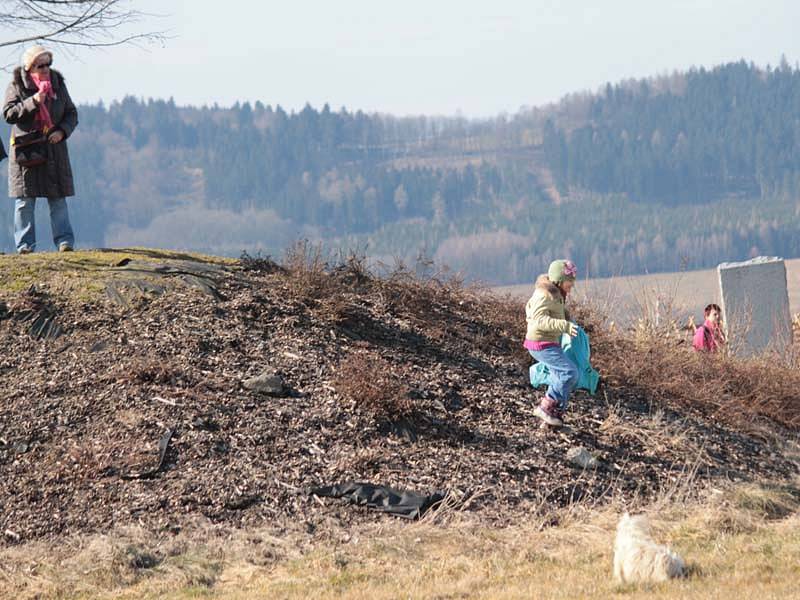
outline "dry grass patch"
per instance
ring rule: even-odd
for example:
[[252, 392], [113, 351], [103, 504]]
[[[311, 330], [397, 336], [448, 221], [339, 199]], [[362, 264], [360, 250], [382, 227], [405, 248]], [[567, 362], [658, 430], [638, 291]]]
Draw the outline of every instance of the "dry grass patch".
[[638, 419], [634, 422], [627, 421], [620, 416], [620, 412], [611, 407], [604, 421], [600, 426], [599, 431], [609, 437], [614, 444], [618, 446], [634, 441], [660, 455], [673, 455], [681, 457], [692, 456], [696, 461], [703, 462], [707, 456], [702, 444], [702, 439], [698, 439], [697, 434], [687, 424], [667, 418], [662, 410], [657, 409], [647, 417]]
[[208, 530], [166, 538], [131, 529], [50, 546], [40, 543], [0, 551], [0, 594], [16, 598], [187, 598], [210, 597], [234, 600], [257, 598], [539, 598], [706, 598], [757, 597], [761, 600], [793, 597], [800, 582], [800, 497], [795, 487], [747, 485], [723, 490], [708, 489], [703, 500], [689, 504], [665, 500], [648, 508], [656, 540], [669, 544], [686, 558], [693, 572], [687, 579], [656, 585], [616, 585], [611, 577], [613, 535], [622, 506], [591, 510], [580, 504], [559, 513], [560, 526], [546, 527], [547, 516], [501, 530], [475, 526], [463, 517], [446, 527], [389, 520], [333, 536], [341, 542], [326, 542], [304, 551], [301, 535], [288, 533], [280, 537], [261, 531]]
[[57, 543], [35, 542], [0, 550], [0, 597], [21, 600], [51, 598], [138, 598], [203, 597], [215, 586], [234, 576], [238, 577], [248, 571], [262, 571], [277, 562], [292, 560], [301, 556], [299, 547], [305, 543], [304, 538], [297, 534], [282, 536], [270, 530], [234, 531], [209, 525], [198, 525], [190, 535], [154, 534], [137, 527], [120, 528], [110, 533], [61, 539]]
[[[230, 589], [219, 589], [221, 598], [239, 599], [250, 597], [292, 598], [316, 597], [361, 599], [374, 598], [671, 598], [790, 597], [800, 580], [798, 561], [800, 557], [800, 519], [795, 515], [780, 521], [765, 520], [749, 510], [711, 498], [705, 503], [686, 507], [675, 504], [656, 506], [651, 512], [656, 538], [673, 546], [686, 557], [693, 571], [690, 578], [659, 585], [621, 586], [611, 581], [612, 542], [619, 510], [583, 511], [577, 506], [563, 516], [560, 527], [543, 528], [540, 521], [501, 530], [473, 529], [464, 526], [445, 529], [415, 526], [399, 532], [389, 532], [380, 540], [332, 549], [322, 549], [290, 563], [279, 564], [271, 572]], [[721, 515], [751, 520], [753, 527], [746, 532], [725, 530]]]
[[800, 370], [766, 357], [750, 359], [738, 359], [721, 355], [698, 354], [685, 346], [674, 345], [663, 339], [652, 339], [645, 345], [635, 342], [619, 341], [619, 351], [601, 357], [603, 372], [616, 386], [644, 392], [648, 398], [675, 407], [683, 407], [711, 414], [729, 423], [752, 430], [759, 418], [778, 423], [791, 429], [800, 428], [800, 405], [797, 401], [797, 391], [800, 387]]

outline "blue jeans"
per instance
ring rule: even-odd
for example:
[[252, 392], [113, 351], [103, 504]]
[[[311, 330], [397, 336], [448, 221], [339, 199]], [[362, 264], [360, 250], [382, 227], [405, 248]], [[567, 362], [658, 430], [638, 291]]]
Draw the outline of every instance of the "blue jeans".
[[530, 354], [538, 361], [547, 366], [549, 373], [547, 396], [557, 401], [559, 410], [566, 411], [569, 397], [579, 381], [579, 372], [575, 364], [565, 354], [561, 346], [552, 346], [539, 351], [529, 350]]
[[[18, 251], [27, 246], [32, 250], [36, 247], [35, 219], [35, 208], [36, 198], [30, 197], [16, 198], [15, 204], [14, 227], [15, 244]], [[70, 223], [66, 199], [62, 198], [48, 198], [53, 239], [57, 248], [62, 242], [67, 242], [70, 246], [74, 246], [74, 235]]]

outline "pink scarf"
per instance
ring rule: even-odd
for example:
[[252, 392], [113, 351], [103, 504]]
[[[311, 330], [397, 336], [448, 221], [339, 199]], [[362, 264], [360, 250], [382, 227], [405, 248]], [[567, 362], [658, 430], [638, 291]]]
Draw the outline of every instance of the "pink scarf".
[[30, 75], [38, 90], [44, 97], [44, 101], [39, 104], [39, 109], [36, 114], [34, 120], [36, 128], [46, 134], [52, 129], [54, 125], [49, 110], [50, 100], [56, 97], [55, 96], [49, 76], [43, 77], [36, 73], [31, 72]]

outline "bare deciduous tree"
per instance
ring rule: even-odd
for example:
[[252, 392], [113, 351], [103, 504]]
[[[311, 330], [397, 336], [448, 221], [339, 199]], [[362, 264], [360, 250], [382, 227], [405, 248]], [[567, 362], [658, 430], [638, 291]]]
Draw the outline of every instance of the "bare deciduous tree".
[[73, 46], [94, 47], [111, 46], [142, 41], [157, 41], [165, 38], [162, 32], [121, 33], [131, 24], [139, 22], [148, 15], [131, 7], [131, 0], [0, 0], [0, 29], [14, 32], [12, 39], [0, 40], [0, 47], [10, 47], [37, 41]]

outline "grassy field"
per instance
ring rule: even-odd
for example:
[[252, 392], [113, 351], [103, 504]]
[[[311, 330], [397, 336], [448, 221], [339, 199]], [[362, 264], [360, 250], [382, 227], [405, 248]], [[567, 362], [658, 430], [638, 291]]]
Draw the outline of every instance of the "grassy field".
[[[709, 303], [720, 301], [718, 279], [716, 269], [708, 270], [584, 280], [580, 280], [576, 288], [577, 296], [591, 298], [593, 303], [607, 307], [614, 318], [622, 318], [628, 309], [639, 315], [645, 307], [652, 307], [656, 298], [661, 298], [661, 304], [670, 306], [680, 315], [694, 314], [697, 319], [702, 315], [702, 308]], [[786, 260], [789, 299], [792, 314], [800, 313], [800, 259]], [[532, 284], [497, 287], [499, 293], [507, 293], [513, 296], [527, 299], [532, 292]]]
[[[502, 530], [474, 526], [461, 514], [451, 514], [447, 523], [409, 523], [387, 519], [381, 524], [336, 534], [329, 541], [313, 545], [302, 541], [300, 534], [277, 535], [264, 531], [207, 530], [201, 535], [158, 538], [133, 529], [46, 545], [34, 543], [0, 551], [0, 595], [5, 598], [215, 598], [238, 600], [257, 598], [345, 598], [352, 599], [405, 598], [629, 598], [756, 598], [760, 600], [797, 598], [800, 579], [800, 489], [795, 487], [742, 485], [724, 490], [710, 488], [704, 500], [687, 504], [674, 497], [649, 508], [655, 537], [683, 555], [692, 572], [688, 578], [657, 585], [620, 585], [611, 580], [613, 534], [621, 506], [592, 510], [582, 504]], [[556, 517], [558, 526], [546, 525]]]

